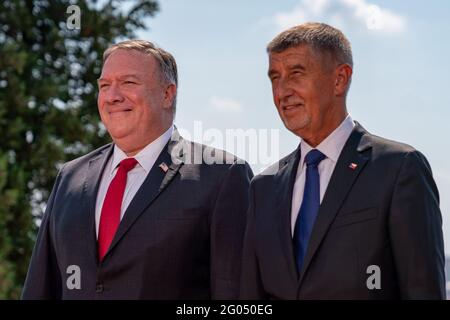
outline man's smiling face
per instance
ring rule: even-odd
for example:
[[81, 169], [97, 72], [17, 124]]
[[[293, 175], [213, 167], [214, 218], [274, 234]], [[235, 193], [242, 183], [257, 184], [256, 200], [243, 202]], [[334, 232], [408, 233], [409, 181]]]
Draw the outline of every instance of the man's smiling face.
[[165, 99], [165, 87], [156, 59], [139, 51], [119, 49], [111, 54], [105, 62], [98, 83], [99, 87], [98, 108], [102, 121], [115, 142], [120, 141], [120, 146], [125, 152], [141, 145], [148, 136], [157, 129], [161, 128], [163, 109], [167, 108], [167, 103]]
[[279, 114], [287, 129], [304, 138], [316, 135], [326, 126], [327, 118], [327, 113], [330, 112], [333, 102], [335, 82], [335, 77], [334, 70], [327, 65], [327, 60], [313, 50], [307, 45], [301, 45], [299, 46], [290, 48], [278, 53], [274, 52], [269, 54], [269, 69], [268, 74], [271, 81], [274, 101]]

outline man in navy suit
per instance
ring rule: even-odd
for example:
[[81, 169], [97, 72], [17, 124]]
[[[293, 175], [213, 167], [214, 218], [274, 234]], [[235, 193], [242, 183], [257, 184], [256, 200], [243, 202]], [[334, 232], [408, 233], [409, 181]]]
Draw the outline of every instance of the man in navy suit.
[[346, 107], [346, 97], [351, 81], [353, 62], [350, 43], [339, 30], [322, 23], [307, 23], [282, 32], [268, 45], [269, 73], [275, 105], [285, 126], [301, 139], [299, 148], [262, 174], [254, 178], [251, 185], [249, 214], [245, 242], [241, 288], [241, 298], [249, 299], [445, 299], [444, 257], [441, 213], [439, 207], [439, 194], [426, 158], [411, 146], [372, 135], [350, 117]]
[[184, 140], [173, 125], [177, 87], [177, 67], [172, 55], [147, 41], [131, 40], [112, 46], [105, 52], [103, 69], [99, 81], [98, 109], [102, 120], [114, 142], [63, 165], [58, 175], [41, 224], [22, 295], [26, 299], [234, 299], [238, 297], [243, 239], [248, 201], [248, 189], [252, 173], [247, 163], [228, 153]]

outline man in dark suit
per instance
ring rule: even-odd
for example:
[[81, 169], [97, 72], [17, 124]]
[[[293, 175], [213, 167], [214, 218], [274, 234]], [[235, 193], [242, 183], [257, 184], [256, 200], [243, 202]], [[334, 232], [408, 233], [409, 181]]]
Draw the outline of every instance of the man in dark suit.
[[167, 52], [147, 41], [131, 40], [114, 45], [105, 52], [103, 69], [99, 82], [98, 106], [101, 117], [114, 142], [63, 165], [58, 175], [41, 224], [22, 295], [23, 299], [234, 299], [238, 297], [242, 250], [248, 204], [248, 188], [253, 174], [247, 163], [228, 153], [184, 140], [173, 125], [177, 80], [177, 70], [174, 58]]
[[425, 157], [413, 147], [372, 135], [358, 123], [353, 121], [347, 112], [345, 99], [351, 80], [353, 62], [350, 44], [339, 30], [322, 23], [307, 23], [282, 32], [268, 45], [269, 63], [269, 75], [272, 85], [274, 101], [281, 118], [287, 128], [302, 139], [298, 149], [253, 179], [251, 184], [249, 218], [246, 231], [240, 296], [244, 299], [444, 299], [445, 293], [443, 235], [438, 191], [432, 176], [431, 169]]

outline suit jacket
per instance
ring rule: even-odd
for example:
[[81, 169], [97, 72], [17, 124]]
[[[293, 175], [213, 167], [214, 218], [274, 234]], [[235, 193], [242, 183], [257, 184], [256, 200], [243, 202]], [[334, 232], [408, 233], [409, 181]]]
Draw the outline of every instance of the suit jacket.
[[[242, 250], [248, 204], [248, 188], [253, 174], [248, 164], [228, 153], [184, 140], [175, 129], [173, 136], [162, 152], [126, 211], [108, 251], [102, 262], [98, 262], [95, 226], [95, 204], [102, 173], [113, 149], [113, 145], [109, 144], [64, 165], [58, 175], [41, 224], [22, 295], [24, 299], [233, 299], [238, 297]], [[202, 153], [221, 159], [224, 164], [210, 164], [198, 160]], [[78, 266], [81, 275], [80, 288], [73, 288], [74, 278], [74, 268], [69, 266]], [[166, 172], [157, 166], [164, 161], [170, 169]]]
[[[445, 293], [444, 258], [441, 214], [439, 207], [439, 196], [428, 162], [422, 154], [410, 146], [381, 138], [370, 134], [357, 123], [341, 153], [322, 201], [312, 233], [302, 269], [299, 274], [296, 269], [291, 231], [291, 203], [293, 187], [300, 156], [300, 148], [275, 165], [280, 168], [276, 174], [256, 176], [251, 183], [250, 204], [245, 242], [241, 287], [241, 298], [250, 299], [444, 299]], [[379, 277], [381, 289], [373, 288], [376, 280], [372, 276]], [[371, 266], [379, 267], [378, 273]]]

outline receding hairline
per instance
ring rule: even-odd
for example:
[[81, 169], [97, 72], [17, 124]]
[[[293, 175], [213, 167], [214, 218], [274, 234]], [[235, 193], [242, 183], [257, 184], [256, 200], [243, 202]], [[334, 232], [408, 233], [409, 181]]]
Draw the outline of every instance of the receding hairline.
[[138, 49], [132, 48], [121, 48], [119, 47], [112, 51], [106, 56], [105, 56], [103, 61], [103, 65], [105, 65], [109, 58], [110, 58], [114, 55], [125, 52], [133, 54], [139, 54], [143, 56], [144, 57], [148, 58], [155, 63], [156, 66], [158, 66], [158, 62], [159, 63], [157, 59], [154, 55], [150, 54], [147, 53]]
[[105, 57], [104, 56], [103, 65], [109, 60], [107, 59], [112, 58], [110, 57], [119, 53], [126, 53], [142, 55], [143, 57], [147, 57], [149, 58], [156, 63], [158, 63], [157, 58], [152, 55], [137, 49], [131, 48], [116, 48], [116, 49], [112, 51]]
[[131, 51], [131, 50], [135, 51], [140, 52], [146, 55], [151, 55], [165, 53], [169, 53], [162, 49], [158, 47], [153, 43], [149, 41], [143, 40], [127, 40], [114, 44], [110, 46], [104, 51], [103, 56], [103, 62], [113, 53], [118, 50], [126, 50]]
[[[113, 51], [107, 56], [103, 62], [102, 70], [111, 57], [121, 52], [125, 52], [135, 54], [141, 54], [144, 59], [151, 59], [146, 61], [142, 59], [136, 61], [142, 63], [152, 63], [152, 69], [151, 74], [158, 74], [161, 78], [161, 80], [166, 80], [159, 64], [157, 60], [154, 56], [133, 48], [118, 48]], [[149, 73], [145, 71], [148, 65], [144, 67], [136, 67], [136, 73], [127, 73], [121, 76], [121, 78], [130, 77], [140, 78], [140, 75], [148, 75]], [[101, 80], [101, 76], [100, 78], [97, 80]]]
[[104, 64], [107, 60], [109, 58], [114, 54], [118, 52], [126, 52], [142, 54], [142, 55], [151, 57], [155, 59], [156, 61], [156, 59], [153, 55], [149, 54], [142, 50], [135, 48], [134, 48], [117, 47], [110, 51], [109, 51], [107, 55], [106, 54], [107, 51], [105, 51], [103, 58], [103, 62]]
[[103, 55], [103, 64], [106, 62], [110, 55], [112, 55], [114, 52], [122, 49], [131, 51], [132, 50], [136, 51], [148, 56], [152, 56], [153, 58], [159, 66], [160, 71], [163, 77], [170, 83], [172, 83], [178, 86], [178, 76], [177, 65], [175, 59], [172, 54], [153, 43], [146, 40], [133, 39], [131, 40], [126, 40], [113, 45], [106, 49]]

